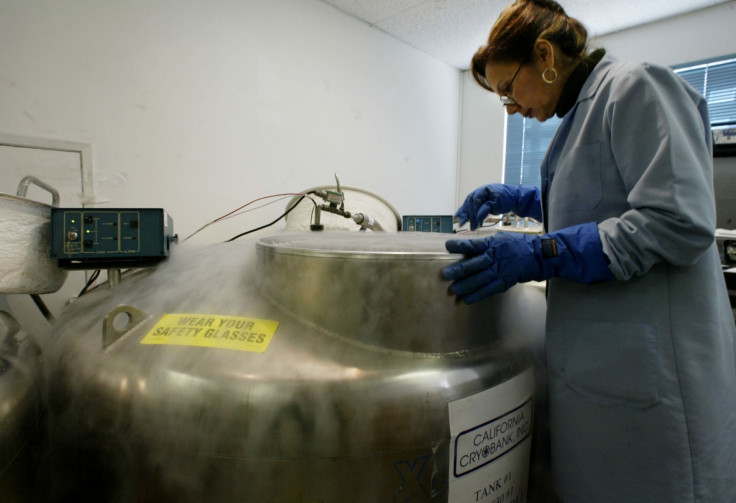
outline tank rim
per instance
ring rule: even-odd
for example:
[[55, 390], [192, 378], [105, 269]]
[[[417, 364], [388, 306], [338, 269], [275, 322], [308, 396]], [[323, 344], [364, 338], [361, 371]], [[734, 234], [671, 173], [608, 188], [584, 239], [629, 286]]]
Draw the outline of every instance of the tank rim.
[[[287, 243], [283, 242], [284, 236], [292, 236], [304, 237], [304, 233], [289, 233], [280, 235], [269, 236], [259, 239], [256, 243], [256, 248], [265, 251], [286, 255], [293, 255], [324, 258], [366, 259], [373, 260], [433, 260], [456, 261], [463, 255], [453, 254], [446, 251], [430, 250], [396, 250], [344, 249], [330, 249], [306, 245], [305, 239], [297, 240]], [[339, 233], [326, 232], [318, 236], [329, 236], [328, 240], [337, 240]], [[391, 240], [396, 239], [394, 234], [389, 234]], [[313, 234], [305, 234], [311, 237]]]

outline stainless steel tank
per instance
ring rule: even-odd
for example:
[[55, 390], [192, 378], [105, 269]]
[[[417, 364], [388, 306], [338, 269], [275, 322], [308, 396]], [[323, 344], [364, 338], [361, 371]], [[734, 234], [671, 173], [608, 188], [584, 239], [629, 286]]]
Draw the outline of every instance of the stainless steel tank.
[[100, 287], [78, 299], [58, 320], [52, 343], [45, 351], [51, 439], [45, 484], [49, 499], [60, 501], [292, 502], [497, 501], [525, 501], [534, 398], [529, 347], [542, 341], [543, 293], [524, 285], [474, 306], [455, 305], [439, 275], [441, 268], [459, 258], [444, 251], [446, 236], [411, 234], [386, 235], [338, 232], [289, 234], [201, 248], [180, 246], [166, 263], [153, 270], [128, 273], [117, 288]]
[[13, 316], [8, 311], [0, 310], [0, 501], [7, 503], [28, 503], [36, 501], [35, 480], [39, 435], [41, 386], [39, 368], [40, 361], [38, 346], [21, 328]]

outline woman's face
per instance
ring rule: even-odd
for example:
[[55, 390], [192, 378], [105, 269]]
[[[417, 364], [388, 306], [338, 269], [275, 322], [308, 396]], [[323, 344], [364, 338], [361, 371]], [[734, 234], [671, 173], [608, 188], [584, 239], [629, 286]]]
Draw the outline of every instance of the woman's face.
[[542, 78], [542, 73], [547, 66], [536, 57], [534, 62], [525, 63], [513, 62], [490, 62], [486, 65], [485, 72], [486, 81], [498, 96], [506, 96], [512, 99], [514, 103], [506, 105], [506, 111], [510, 115], [518, 112], [525, 117], [534, 118], [541, 122], [545, 121], [554, 115], [560, 96], [562, 88], [558, 79], [552, 84], [545, 83]]

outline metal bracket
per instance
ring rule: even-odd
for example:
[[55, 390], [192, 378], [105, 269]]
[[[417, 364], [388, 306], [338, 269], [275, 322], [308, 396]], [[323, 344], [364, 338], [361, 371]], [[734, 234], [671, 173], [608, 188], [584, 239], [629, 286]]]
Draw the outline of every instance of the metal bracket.
[[112, 345], [124, 335], [136, 328], [151, 316], [131, 306], [121, 305], [110, 311], [103, 320], [102, 341], [102, 347], [105, 349]]

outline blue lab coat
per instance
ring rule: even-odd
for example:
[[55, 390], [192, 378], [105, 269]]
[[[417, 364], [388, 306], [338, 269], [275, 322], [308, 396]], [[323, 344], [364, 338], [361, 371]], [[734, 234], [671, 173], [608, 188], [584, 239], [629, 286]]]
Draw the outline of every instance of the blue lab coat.
[[597, 221], [603, 246], [616, 280], [586, 286], [557, 278], [549, 281], [547, 330], [552, 466], [557, 492], [565, 503], [638, 502], [736, 502], [736, 334], [714, 237], [715, 221], [710, 124], [705, 100], [668, 69], [650, 65], [620, 63], [604, 57], [587, 78], [575, 105], [565, 116], [542, 164], [542, 197], [547, 229], [552, 231], [580, 223]]

